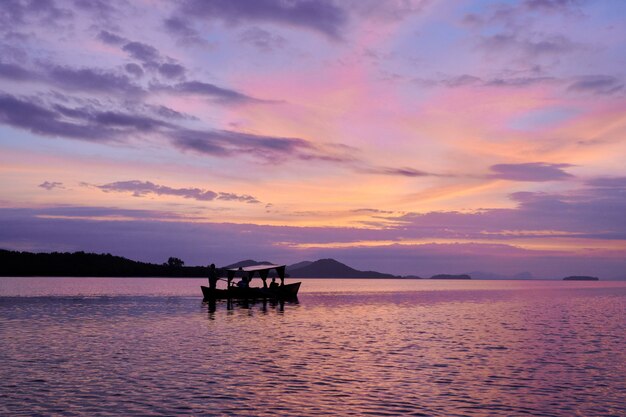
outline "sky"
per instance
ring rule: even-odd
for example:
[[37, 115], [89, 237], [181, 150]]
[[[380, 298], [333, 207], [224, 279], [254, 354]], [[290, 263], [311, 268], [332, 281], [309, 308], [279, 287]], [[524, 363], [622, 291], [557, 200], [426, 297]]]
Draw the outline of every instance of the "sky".
[[156, 0], [5, 0], [0, 3], [0, 248], [24, 251], [89, 251], [160, 263], [175, 255], [189, 265], [226, 264], [246, 259], [288, 263], [332, 257], [355, 268], [416, 275], [486, 271], [505, 276], [528, 273], [540, 279], [589, 274], [610, 280], [626, 275], [626, 2], [609, 0], [386, 0], [186, 0], [175, 2]]

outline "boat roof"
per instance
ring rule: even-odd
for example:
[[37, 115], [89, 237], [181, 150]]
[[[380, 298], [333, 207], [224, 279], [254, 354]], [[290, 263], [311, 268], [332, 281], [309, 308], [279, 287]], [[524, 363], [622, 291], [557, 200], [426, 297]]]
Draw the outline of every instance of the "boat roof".
[[282, 268], [283, 268], [287, 265], [269, 264], [257, 264], [259, 265], [254, 265], [238, 268], [232, 268], [228, 269], [228, 271], [232, 271], [237, 272], [237, 271], [252, 272], [275, 269]]

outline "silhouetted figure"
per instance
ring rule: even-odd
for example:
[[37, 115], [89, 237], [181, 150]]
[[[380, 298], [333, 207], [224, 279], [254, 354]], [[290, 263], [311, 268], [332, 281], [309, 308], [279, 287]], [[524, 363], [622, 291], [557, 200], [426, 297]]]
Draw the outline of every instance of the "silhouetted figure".
[[209, 288], [212, 289], [216, 289], [218, 278], [217, 272], [214, 263], [209, 266], [208, 276], [209, 284]]
[[[246, 276], [244, 275], [242, 275], [242, 276], [241, 280], [237, 283], [237, 286], [240, 288], [249, 288], [249, 282]], [[243, 274], [243, 269], [242, 267], [239, 267], [238, 270], [239, 271]]]
[[277, 283], [275, 278], [272, 278], [272, 280], [269, 286], [269, 289], [275, 290], [279, 288], [279, 284]]

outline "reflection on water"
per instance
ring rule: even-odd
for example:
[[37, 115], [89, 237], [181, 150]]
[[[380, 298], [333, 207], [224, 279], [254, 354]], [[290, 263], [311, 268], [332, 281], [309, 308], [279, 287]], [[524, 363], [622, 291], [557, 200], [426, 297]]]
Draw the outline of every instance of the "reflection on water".
[[228, 311], [232, 311], [238, 308], [249, 310], [252, 315], [256, 309], [262, 313], [267, 313], [271, 310], [283, 313], [285, 309], [285, 305], [298, 305], [299, 301], [297, 297], [287, 301], [283, 300], [269, 299], [247, 300], [248, 299], [234, 300], [218, 300], [212, 299], [202, 302], [207, 306], [210, 319], [215, 319], [215, 313], [218, 309], [224, 309]]
[[[341, 281], [335, 291], [307, 280], [298, 302], [230, 302], [202, 303], [199, 291], [187, 296], [185, 286], [157, 295], [131, 295], [0, 297], [0, 415], [90, 415], [160, 416], [183, 415], [215, 416], [286, 415], [300, 416], [355, 415], [502, 416], [520, 415], [561, 416], [626, 415], [626, 370], [624, 350], [626, 283], [530, 283], [496, 284], [491, 287], [484, 283], [399, 283], [397, 292], [377, 282]], [[145, 294], [153, 294], [154, 285], [146, 286]]]

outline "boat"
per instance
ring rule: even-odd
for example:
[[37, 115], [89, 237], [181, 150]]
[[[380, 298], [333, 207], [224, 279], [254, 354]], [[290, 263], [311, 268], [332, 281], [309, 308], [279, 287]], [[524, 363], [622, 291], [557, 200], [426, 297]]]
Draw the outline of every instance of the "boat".
[[[297, 299], [297, 294], [300, 288], [301, 282], [285, 284], [285, 269], [286, 265], [263, 264], [244, 267], [227, 269], [227, 289], [212, 289], [206, 286], [200, 286], [205, 300], [228, 299], [271, 299], [290, 300]], [[232, 282], [236, 275], [243, 275], [242, 279], [246, 278], [249, 284], [258, 272], [258, 277], [263, 281], [263, 287], [241, 287], [233, 285]], [[275, 270], [280, 282], [279, 286], [273, 287], [267, 285], [267, 278], [272, 270]]]

